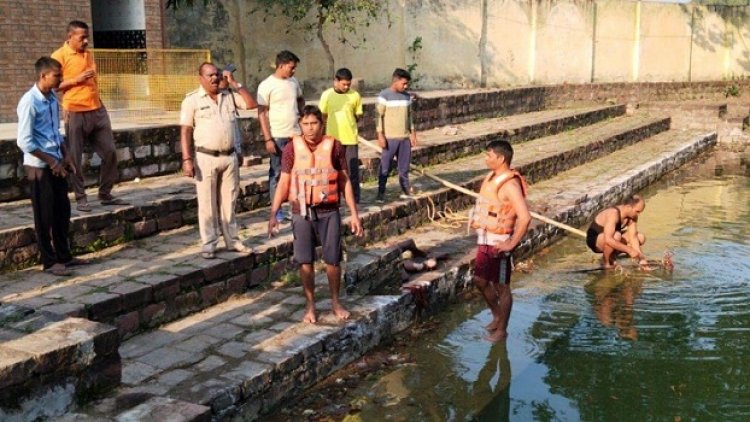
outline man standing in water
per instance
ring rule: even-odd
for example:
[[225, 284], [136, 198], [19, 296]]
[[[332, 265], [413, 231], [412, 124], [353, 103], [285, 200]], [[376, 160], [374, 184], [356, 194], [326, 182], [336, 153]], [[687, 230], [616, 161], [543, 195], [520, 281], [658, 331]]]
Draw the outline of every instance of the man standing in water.
[[478, 247], [473, 281], [484, 297], [493, 315], [493, 321], [486, 327], [490, 333], [489, 340], [498, 341], [507, 338], [507, 328], [513, 301], [509, 285], [512, 271], [511, 253], [518, 245], [527, 231], [531, 218], [525, 199], [527, 190], [525, 181], [521, 174], [510, 168], [514, 151], [508, 141], [491, 141], [487, 146], [485, 156], [485, 163], [491, 171], [484, 180], [470, 220], [478, 235]]
[[300, 120], [303, 136], [294, 136], [283, 150], [279, 183], [273, 199], [268, 229], [269, 238], [278, 228], [277, 214], [283, 202], [290, 201], [292, 205], [293, 258], [300, 266], [300, 274], [307, 303], [303, 321], [307, 323], [315, 323], [317, 319], [314, 297], [314, 266], [316, 243], [321, 244], [331, 294], [332, 312], [342, 320], [348, 319], [350, 314], [339, 301], [341, 274], [341, 256], [339, 199], [342, 191], [351, 215], [351, 230], [355, 236], [363, 236], [363, 229], [359, 219], [351, 182], [348, 176], [346, 159], [344, 149], [340, 142], [332, 137], [323, 135], [323, 119], [321, 111], [316, 106], [304, 106]]
[[645, 202], [640, 195], [632, 195], [622, 204], [602, 210], [596, 216], [588, 229], [586, 243], [593, 252], [602, 254], [603, 268], [607, 269], [615, 267], [617, 253], [627, 253], [632, 259], [638, 259], [642, 269], [649, 270], [648, 262], [641, 250], [641, 246], [645, 243], [645, 236], [637, 231], [637, 222], [638, 216], [645, 208]]

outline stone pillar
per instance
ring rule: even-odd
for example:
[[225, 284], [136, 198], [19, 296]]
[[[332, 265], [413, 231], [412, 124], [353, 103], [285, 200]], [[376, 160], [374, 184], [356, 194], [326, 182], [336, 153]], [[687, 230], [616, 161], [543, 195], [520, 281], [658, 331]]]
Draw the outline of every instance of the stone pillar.
[[165, 12], [163, 2], [159, 0], [143, 0], [144, 4], [145, 18], [146, 42], [146, 49], [160, 49], [165, 47], [164, 39], [163, 16]]

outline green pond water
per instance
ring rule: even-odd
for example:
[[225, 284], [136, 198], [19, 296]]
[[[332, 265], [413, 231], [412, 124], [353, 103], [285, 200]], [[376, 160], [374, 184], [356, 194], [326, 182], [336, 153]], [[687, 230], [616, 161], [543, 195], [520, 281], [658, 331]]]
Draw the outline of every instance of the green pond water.
[[438, 316], [440, 324], [415, 340], [403, 351], [411, 360], [351, 391], [349, 398], [364, 397], [362, 409], [357, 416], [365, 421], [396, 420], [577, 421], [750, 421], [750, 178], [741, 176], [717, 177], [689, 177], [660, 183], [644, 192], [648, 204], [639, 225], [647, 237], [646, 252], [650, 259], [661, 259], [665, 250], [674, 251], [674, 273], [658, 270], [647, 274], [628, 267], [623, 272], [579, 271], [599, 265], [581, 240], [568, 238], [550, 248], [547, 254], [534, 257], [533, 272], [513, 275], [514, 304], [507, 343], [487, 343], [484, 328], [491, 316], [479, 299], [456, 304]]

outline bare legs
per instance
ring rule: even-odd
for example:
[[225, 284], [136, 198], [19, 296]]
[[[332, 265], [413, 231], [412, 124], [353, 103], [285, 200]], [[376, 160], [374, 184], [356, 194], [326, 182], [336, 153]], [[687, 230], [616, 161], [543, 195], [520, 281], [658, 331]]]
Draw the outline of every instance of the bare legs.
[[[313, 264], [302, 264], [300, 267], [300, 274], [307, 304], [305, 313], [303, 317], [303, 322], [308, 323], [317, 323], [317, 318], [314, 297], [315, 284], [314, 281], [314, 269]], [[342, 320], [348, 319], [350, 314], [339, 301], [339, 295], [341, 275], [341, 270], [340, 266], [326, 264], [326, 272], [331, 293], [332, 309], [333, 314]]]
[[[616, 267], [616, 258], [619, 253], [621, 253], [610, 246], [606, 244], [603, 233], [598, 235], [596, 244], [597, 248], [602, 251], [603, 268], [608, 269]], [[614, 235], [614, 240], [629, 246], [631, 243], [630, 236], [624, 236], [617, 231]], [[645, 244], [646, 239], [644, 234], [637, 231], [636, 236], [638, 243], [638, 251], [640, 247]]]
[[507, 328], [513, 301], [509, 285], [500, 283], [491, 283], [479, 277], [474, 277], [473, 281], [482, 294], [493, 316], [492, 322], [486, 327], [490, 334], [488, 338], [491, 341], [498, 341], [507, 338]]

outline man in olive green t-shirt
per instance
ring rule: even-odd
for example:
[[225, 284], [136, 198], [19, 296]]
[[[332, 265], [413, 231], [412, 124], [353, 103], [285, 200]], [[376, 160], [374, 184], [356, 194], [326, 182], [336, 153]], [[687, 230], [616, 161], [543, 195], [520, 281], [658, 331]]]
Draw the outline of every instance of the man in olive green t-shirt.
[[353, 77], [351, 71], [346, 68], [341, 68], [335, 73], [333, 87], [323, 92], [320, 100], [319, 107], [322, 112], [326, 126], [326, 134], [340, 141], [345, 150], [345, 154], [356, 203], [360, 202], [360, 188], [358, 146], [358, 132], [357, 123], [363, 114], [361, 97], [358, 92], [350, 89]]

